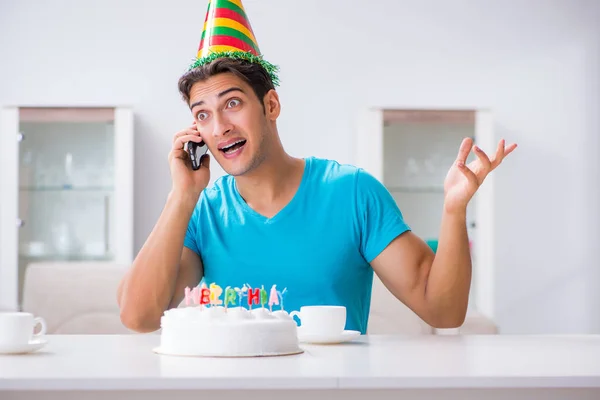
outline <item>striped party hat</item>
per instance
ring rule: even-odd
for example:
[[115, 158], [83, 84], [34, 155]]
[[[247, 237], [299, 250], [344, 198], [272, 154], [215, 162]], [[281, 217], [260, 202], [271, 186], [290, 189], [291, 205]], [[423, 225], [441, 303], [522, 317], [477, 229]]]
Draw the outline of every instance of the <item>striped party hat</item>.
[[189, 69], [193, 69], [224, 57], [243, 60], [262, 65], [269, 74], [275, 86], [279, 85], [279, 80], [277, 74], [278, 68], [270, 63], [264, 60], [241, 0], [209, 0], [208, 8], [205, 19], [200, 43], [196, 59]]

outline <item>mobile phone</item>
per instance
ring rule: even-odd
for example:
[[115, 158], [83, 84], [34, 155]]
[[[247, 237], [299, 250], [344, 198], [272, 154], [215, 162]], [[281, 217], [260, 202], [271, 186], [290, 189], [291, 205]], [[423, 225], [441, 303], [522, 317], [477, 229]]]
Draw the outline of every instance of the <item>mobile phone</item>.
[[192, 170], [196, 170], [200, 169], [202, 156], [206, 155], [208, 148], [204, 142], [198, 143], [190, 141], [186, 145], [188, 153], [191, 159]]

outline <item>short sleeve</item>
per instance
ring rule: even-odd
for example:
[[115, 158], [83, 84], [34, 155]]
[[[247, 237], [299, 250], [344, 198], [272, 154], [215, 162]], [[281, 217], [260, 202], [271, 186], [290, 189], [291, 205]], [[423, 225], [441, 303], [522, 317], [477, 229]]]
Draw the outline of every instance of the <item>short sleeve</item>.
[[184, 246], [190, 249], [196, 253], [196, 254], [200, 255], [200, 251], [198, 243], [198, 239], [200, 222], [200, 201], [195, 207], [189, 222], [184, 240]]
[[357, 210], [361, 236], [360, 247], [361, 252], [366, 261], [370, 263], [388, 246], [391, 241], [404, 232], [411, 229], [405, 222], [401, 212], [393, 197], [384, 185], [373, 176], [364, 170], [359, 168], [357, 179]]

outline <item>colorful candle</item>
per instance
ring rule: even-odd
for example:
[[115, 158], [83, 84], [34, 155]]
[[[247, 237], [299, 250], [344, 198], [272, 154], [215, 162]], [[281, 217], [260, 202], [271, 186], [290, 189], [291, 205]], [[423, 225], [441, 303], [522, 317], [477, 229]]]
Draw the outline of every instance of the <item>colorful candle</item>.
[[264, 308], [264, 306], [267, 302], [268, 301], [267, 297], [267, 293], [265, 289], [264, 290], [264, 285], [261, 285], [260, 294], [260, 299], [261, 307]]
[[189, 306], [191, 301], [191, 289], [188, 287], [186, 287], [185, 290], [185, 302], [186, 306]]
[[194, 287], [192, 290], [191, 295], [193, 304], [197, 305], [199, 304], [200, 292], [199, 288], [198, 287]]
[[227, 308], [229, 304], [234, 305], [235, 305], [236, 299], [236, 291], [229, 286], [227, 286], [225, 292], [225, 307]]
[[205, 282], [202, 282], [201, 286], [200, 284], [199, 298], [198, 303], [200, 306], [202, 311], [203, 308], [204, 310], [204, 304], [209, 304], [203, 302], [203, 294], [204, 289], [207, 289], [207, 286]]
[[276, 285], [273, 285], [270, 291], [270, 295], [268, 305], [269, 303], [270, 310], [272, 313], [272, 306], [275, 305], [279, 305], [279, 302], [278, 293], [276, 289]]
[[242, 287], [242, 288], [235, 287], [234, 289], [237, 293], [238, 297], [238, 302], [241, 308], [242, 304], [242, 299], [246, 294], [247, 288], [245, 284]]
[[220, 300], [220, 297], [222, 293], [222, 288], [214, 283], [210, 283], [210, 304], [213, 305], [220, 305], [222, 304], [222, 300]]
[[202, 288], [201, 291], [200, 301], [200, 305], [205, 305], [210, 303], [210, 289], [206, 288]]
[[281, 310], [284, 310], [283, 297], [283, 295], [287, 292], [287, 288], [284, 288], [283, 291], [279, 292], [279, 291], [277, 292], [280, 298], [280, 304]]
[[249, 288], [248, 291], [248, 303], [250, 310], [252, 307], [253, 303], [258, 304], [259, 304], [260, 300], [260, 289], [256, 288], [255, 289]]
[[[249, 285], [245, 284], [244, 284], [242, 288], [242, 299], [248, 295], [248, 289], [250, 288]], [[241, 306], [243, 299], [240, 303], [240, 307]]]

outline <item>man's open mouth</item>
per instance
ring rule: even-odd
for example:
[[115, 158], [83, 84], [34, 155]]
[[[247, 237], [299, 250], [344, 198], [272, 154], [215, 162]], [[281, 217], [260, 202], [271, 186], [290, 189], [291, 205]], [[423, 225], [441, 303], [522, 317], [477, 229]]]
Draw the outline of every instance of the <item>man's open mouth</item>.
[[246, 142], [246, 140], [240, 140], [231, 144], [226, 147], [221, 148], [220, 151], [224, 152], [226, 154], [230, 154], [234, 152], [244, 146]]

